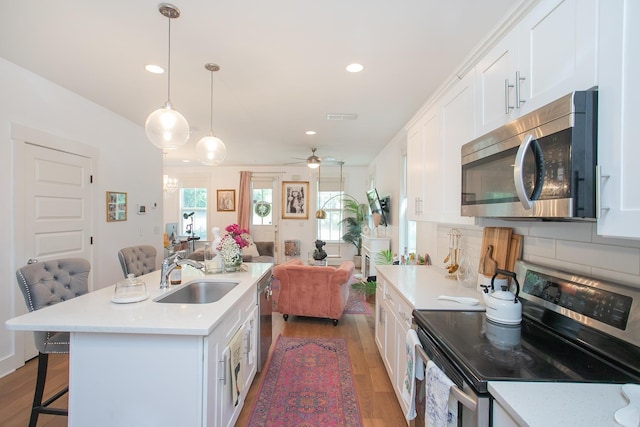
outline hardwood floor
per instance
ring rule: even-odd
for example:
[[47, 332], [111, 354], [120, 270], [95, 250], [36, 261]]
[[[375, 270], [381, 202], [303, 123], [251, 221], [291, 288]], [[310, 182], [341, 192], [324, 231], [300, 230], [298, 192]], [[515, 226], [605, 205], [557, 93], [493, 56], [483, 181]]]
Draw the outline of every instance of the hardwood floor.
[[[34, 358], [12, 373], [0, 379], [0, 427], [28, 427], [37, 371], [37, 358]], [[49, 365], [44, 395], [46, 399], [63, 387], [68, 384], [68, 355], [51, 354], [49, 358]], [[60, 427], [67, 426], [67, 417], [41, 414], [38, 419], [37, 427]], [[67, 408], [68, 393], [53, 403], [52, 407]]]
[[[407, 426], [374, 341], [374, 315], [344, 315], [336, 327], [328, 320], [292, 316], [285, 323], [279, 313], [273, 313], [273, 333], [274, 343], [279, 335], [288, 336], [342, 337], [347, 340], [356, 390], [365, 427]], [[37, 367], [37, 360], [33, 359], [15, 372], [0, 379], [0, 427], [24, 427], [28, 425]], [[56, 390], [66, 384], [68, 379], [68, 360], [66, 355], [51, 355], [45, 397], [52, 390]], [[264, 370], [256, 376], [251, 387], [236, 426], [247, 426], [262, 379], [269, 361], [267, 361]], [[67, 425], [67, 417], [40, 415], [37, 427], [58, 427]], [[61, 407], [66, 407], [68, 397], [64, 396], [56, 403]], [[372, 314], [375, 309], [371, 306]]]
[[[363, 421], [364, 427], [373, 427], [406, 426], [407, 424], [376, 346], [374, 336], [375, 315], [343, 315], [337, 326], [333, 326], [330, 320], [291, 316], [287, 322], [283, 321], [282, 316], [278, 313], [273, 314], [273, 330], [274, 344], [279, 334], [289, 337], [311, 336], [332, 338], [341, 337], [347, 340], [355, 386]], [[242, 411], [235, 426], [246, 426], [250, 418], [254, 403], [262, 381], [262, 376], [266, 371], [269, 361], [267, 361], [262, 373], [258, 373], [250, 389]], [[375, 307], [370, 304], [371, 312], [374, 313]]]

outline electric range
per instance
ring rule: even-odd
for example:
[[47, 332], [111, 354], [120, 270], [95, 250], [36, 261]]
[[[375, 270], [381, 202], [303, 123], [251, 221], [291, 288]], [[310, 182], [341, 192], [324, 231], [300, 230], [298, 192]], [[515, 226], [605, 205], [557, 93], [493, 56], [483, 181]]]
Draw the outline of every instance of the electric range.
[[517, 326], [501, 325], [488, 320], [483, 312], [413, 310], [413, 314], [419, 338], [425, 352], [463, 392], [467, 393], [477, 404], [473, 410], [461, 407], [460, 425], [490, 425], [490, 398], [487, 388], [488, 381], [553, 381], [615, 383], [640, 383], [640, 289], [561, 271], [520, 261], [516, 267], [516, 274], [522, 286], [519, 298], [523, 306], [523, 321]]

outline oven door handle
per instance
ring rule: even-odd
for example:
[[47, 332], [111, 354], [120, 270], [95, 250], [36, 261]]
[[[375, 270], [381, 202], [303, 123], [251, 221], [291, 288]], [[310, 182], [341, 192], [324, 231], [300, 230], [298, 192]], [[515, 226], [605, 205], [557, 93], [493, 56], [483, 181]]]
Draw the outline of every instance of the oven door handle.
[[[458, 386], [452, 385], [450, 389], [450, 393], [464, 406], [473, 412], [476, 412], [478, 403], [476, 398], [470, 396], [459, 388]], [[426, 364], [430, 359], [424, 350], [420, 345], [416, 344], [415, 349], [417, 351], [424, 362]]]
[[[539, 143], [532, 134], [527, 134], [523, 140], [517, 151], [513, 171], [514, 183], [517, 195], [522, 205], [525, 210], [530, 210], [533, 205], [533, 201], [537, 200], [541, 194], [544, 177], [544, 159], [541, 148]], [[534, 187], [530, 198], [526, 191], [524, 180], [524, 166], [525, 156], [530, 146], [534, 155], [536, 173]]]

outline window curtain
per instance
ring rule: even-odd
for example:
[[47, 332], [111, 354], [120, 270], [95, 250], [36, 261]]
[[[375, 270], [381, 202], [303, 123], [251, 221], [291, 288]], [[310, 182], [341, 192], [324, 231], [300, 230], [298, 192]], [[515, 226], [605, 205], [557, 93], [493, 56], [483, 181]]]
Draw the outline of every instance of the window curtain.
[[251, 171], [240, 171], [240, 179], [238, 201], [238, 216], [237, 220], [239, 227], [250, 231], [251, 217], [252, 213], [251, 208], [252, 208], [251, 179]]

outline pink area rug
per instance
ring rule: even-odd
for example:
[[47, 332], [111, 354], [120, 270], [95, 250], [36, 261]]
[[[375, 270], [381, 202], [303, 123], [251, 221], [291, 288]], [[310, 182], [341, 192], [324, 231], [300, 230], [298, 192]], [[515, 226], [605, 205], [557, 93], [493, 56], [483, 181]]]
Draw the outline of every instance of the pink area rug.
[[341, 338], [294, 338], [279, 336], [255, 404], [249, 424], [250, 427], [291, 427], [336, 426], [355, 427], [362, 426], [362, 419], [354, 387], [350, 362], [345, 339]]
[[347, 303], [343, 312], [345, 314], [361, 314], [368, 315], [372, 313], [369, 306], [364, 299], [364, 296], [356, 292], [351, 289]]

